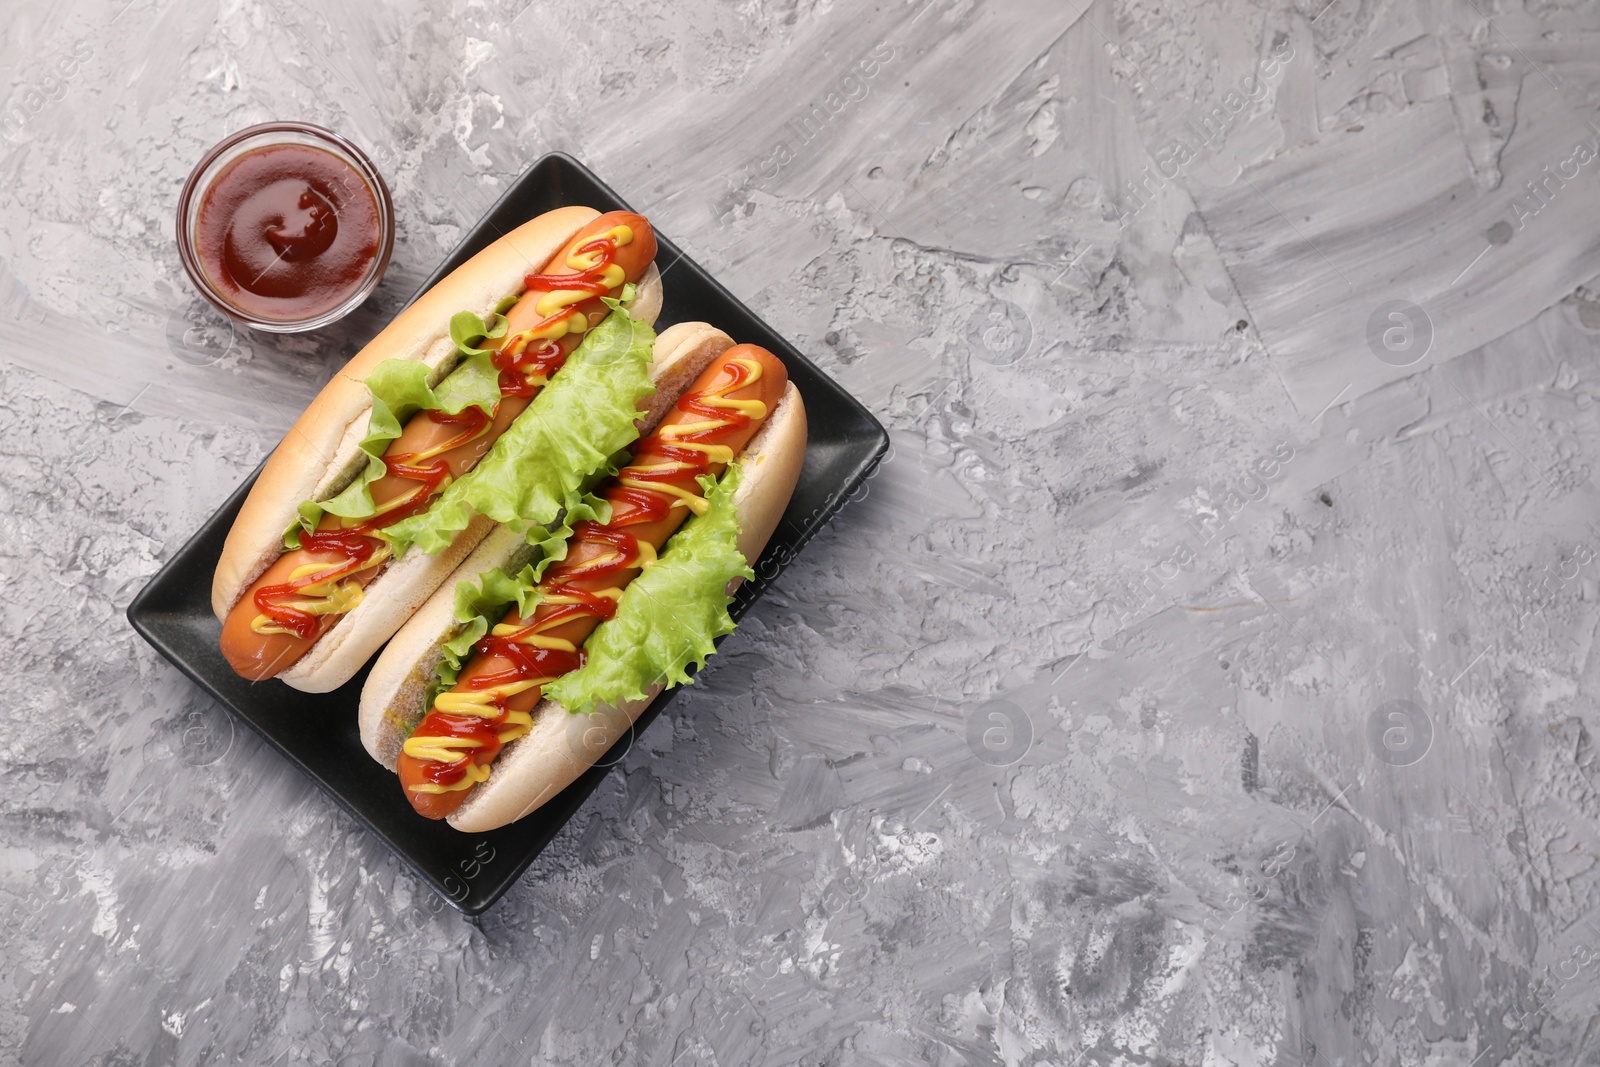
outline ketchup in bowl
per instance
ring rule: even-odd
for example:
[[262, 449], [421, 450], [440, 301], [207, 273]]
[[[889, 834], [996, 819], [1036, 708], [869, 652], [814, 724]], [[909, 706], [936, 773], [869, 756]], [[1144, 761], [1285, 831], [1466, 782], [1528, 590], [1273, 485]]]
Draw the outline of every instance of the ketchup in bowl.
[[241, 131], [212, 149], [186, 182], [179, 208], [180, 253], [192, 281], [223, 313], [258, 329], [286, 332], [315, 328], [341, 317], [367, 297], [383, 274], [392, 246], [393, 214], [386, 186], [363, 153], [331, 132], [303, 123], [272, 123]]

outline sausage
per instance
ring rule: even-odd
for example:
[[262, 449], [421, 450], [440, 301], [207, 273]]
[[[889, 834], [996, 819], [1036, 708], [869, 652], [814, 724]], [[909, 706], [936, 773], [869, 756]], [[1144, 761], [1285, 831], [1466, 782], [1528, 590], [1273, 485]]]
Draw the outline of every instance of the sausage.
[[[607, 614], [602, 601], [614, 599], [689, 516], [700, 491], [697, 474], [720, 475], [729, 461], [740, 453], [784, 394], [788, 376], [782, 362], [765, 349], [746, 344], [732, 347], [709, 366], [681, 398], [653, 434], [639, 442], [630, 463], [609, 480], [600, 495], [612, 503], [614, 515], [608, 524], [579, 523], [567, 557], [549, 568], [539, 585], [544, 598], [528, 618], [511, 609], [478, 647], [448, 695], [442, 695], [411, 736], [396, 766], [402, 786], [418, 813], [433, 819], [443, 819], [459, 807], [503, 746], [524, 732], [544, 687], [529, 680], [549, 681], [580, 663], [578, 649]], [[688, 439], [703, 444], [697, 451], [708, 457], [699, 469], [660, 470], [683, 459]], [[497, 709], [500, 714], [453, 714], [439, 707], [479, 701], [487, 694], [494, 697], [484, 710]], [[511, 640], [518, 634], [536, 634], [543, 646], [530, 652]], [[722, 420], [720, 429], [684, 432]]]
[[[377, 536], [361, 536], [423, 509], [443, 485], [431, 486], [427, 480], [389, 473], [371, 483], [371, 493], [381, 513], [325, 549], [312, 546], [285, 552], [246, 590], [225, 619], [221, 637], [221, 652], [238, 675], [253, 681], [268, 679], [297, 662], [344, 614], [333, 609], [314, 616], [314, 628], [307, 633], [261, 632], [256, 620], [265, 617], [257, 595], [295, 580], [313, 579], [298, 592], [307, 597], [335, 594], [324, 606], [337, 610], [342, 595], [351, 599], [342, 605], [347, 612], [358, 600], [358, 592], [381, 573], [389, 554]], [[460, 439], [464, 442], [426, 461], [454, 479], [470, 471], [539, 391], [513, 369], [502, 373], [502, 398], [485, 426], [474, 425], [473, 407], [454, 419], [423, 411], [412, 417], [383, 455], [386, 460], [423, 454]], [[609, 212], [588, 223], [529, 281], [580, 273], [569, 261], [594, 238], [622, 224], [632, 229], [633, 240], [616, 248], [614, 263], [623, 269], [626, 282], [639, 282], [656, 255], [656, 239], [646, 218], [630, 212]], [[507, 313], [508, 329], [492, 346], [500, 352], [517, 334], [547, 318], [537, 307], [547, 291], [530, 286]], [[592, 329], [611, 312], [596, 294], [574, 305]], [[582, 333], [568, 332], [554, 342], [559, 354], [542, 357], [556, 368], [581, 343]], [[312, 539], [342, 530], [342, 519], [327, 514]], [[419, 496], [405, 506], [384, 513], [383, 506], [400, 500], [409, 492]], [[286, 593], [272, 602], [293, 604], [296, 598]]]

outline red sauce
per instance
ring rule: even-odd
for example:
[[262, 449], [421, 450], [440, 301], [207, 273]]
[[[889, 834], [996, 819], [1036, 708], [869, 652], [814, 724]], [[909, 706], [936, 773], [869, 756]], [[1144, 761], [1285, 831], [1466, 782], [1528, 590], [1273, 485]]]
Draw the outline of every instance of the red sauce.
[[[503, 347], [494, 354], [492, 363], [501, 370], [498, 385], [503, 396], [532, 396], [540, 387], [539, 378], [546, 380], [563, 366], [568, 352], [554, 340], [544, 339]], [[588, 270], [569, 274], [529, 274], [524, 279], [525, 292], [538, 293], [558, 290], [584, 292], [599, 296], [606, 296], [610, 291], [604, 280], [606, 270], [616, 258], [616, 247], [610, 238], [602, 236], [578, 246], [572, 255], [596, 254], [597, 258], [594, 266]], [[578, 307], [568, 306], [530, 326], [529, 332], [537, 334], [562, 319], [583, 313]]]
[[363, 535], [358, 529], [327, 531], [320, 530], [301, 535], [301, 547], [308, 553], [337, 553], [343, 560], [329, 562], [324, 569], [286, 583], [261, 587], [255, 594], [254, 601], [258, 610], [303, 640], [314, 634], [319, 624], [318, 616], [294, 608], [284, 601], [294, 602], [302, 589], [311, 585], [338, 579], [361, 568], [383, 543], [377, 538]]
[[492, 638], [473, 648], [481, 654], [499, 654], [512, 661], [514, 666], [501, 672], [476, 676], [464, 683], [468, 691], [480, 691], [494, 686], [523, 680], [534, 677], [558, 677], [580, 666], [580, 653], [510, 644], [510, 638]]
[[576, 248], [574, 255], [599, 253], [600, 258], [591, 269], [575, 274], [530, 274], [525, 277], [524, 283], [527, 290], [545, 292], [558, 290], [577, 291], [586, 291], [598, 296], [605, 296], [609, 291], [603, 280], [605, 270], [614, 251], [608, 238], [598, 237]]
[[423, 488], [410, 490], [416, 495], [409, 503], [384, 512], [368, 520], [356, 529], [376, 530], [425, 511], [435, 495], [441, 491], [451, 474], [451, 464], [444, 454], [477, 438], [490, 423], [492, 416], [479, 407], [471, 406], [454, 415], [435, 410], [426, 411], [425, 417], [437, 424], [463, 427], [458, 434], [433, 448], [435, 455], [431, 460], [418, 461], [414, 453], [385, 454], [383, 460], [388, 474], [419, 483]]
[[[498, 735], [504, 727], [495, 720], [480, 717], [452, 716], [449, 722], [433, 732], [433, 736], [447, 736], [457, 738], [469, 738], [480, 743], [471, 751], [474, 756], [485, 755], [492, 759], [502, 747]], [[455, 764], [429, 761], [423, 769], [424, 779], [437, 784], [447, 785], [461, 778], [465, 772]]]
[[343, 303], [364, 283], [379, 253], [380, 223], [377, 196], [357, 171], [334, 154], [307, 144], [276, 144], [247, 151], [223, 168], [203, 194], [194, 232], [195, 252], [213, 289], [243, 313], [265, 320], [291, 321], [312, 318]]
[[[541, 386], [534, 379], [540, 376], [547, 380], [563, 366], [567, 356], [562, 346], [552, 340], [544, 339], [529, 344], [520, 351], [498, 350], [492, 358], [494, 365], [501, 370], [498, 382], [502, 396], [533, 396]], [[551, 320], [546, 319], [537, 325], [541, 327]]]

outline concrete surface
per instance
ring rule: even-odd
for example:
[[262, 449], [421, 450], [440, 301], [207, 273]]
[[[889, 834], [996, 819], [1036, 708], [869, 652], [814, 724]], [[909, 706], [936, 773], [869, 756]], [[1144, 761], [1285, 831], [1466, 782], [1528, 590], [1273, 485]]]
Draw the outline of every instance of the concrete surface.
[[[1110, 2], [671, 0], [633, 5], [414, 0], [389, 5], [262, 0], [12, 0], [0, 15], [5, 139], [0, 145], [0, 317], [5, 676], [0, 1063], [1343, 1065], [1600, 1063], [1597, 499], [1600, 161], [1600, 9], [1562, 0]], [[788, 570], [695, 690], [647, 732], [593, 800], [499, 906], [475, 923], [446, 910], [281, 759], [227, 719], [127, 628], [127, 601], [270, 448], [302, 405], [530, 161], [555, 148], [580, 156], [881, 416], [895, 449], [874, 481]], [[330, 125], [372, 151], [395, 192], [400, 236], [387, 281], [362, 311], [322, 335], [285, 339], [228, 330], [188, 288], [170, 235], [179, 183], [206, 146], [245, 124], [288, 116]]]

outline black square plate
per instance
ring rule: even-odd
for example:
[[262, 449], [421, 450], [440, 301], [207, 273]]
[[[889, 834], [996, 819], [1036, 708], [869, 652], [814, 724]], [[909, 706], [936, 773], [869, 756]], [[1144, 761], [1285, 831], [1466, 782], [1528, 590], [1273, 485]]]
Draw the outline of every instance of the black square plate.
[[[304, 694], [276, 681], [252, 685], [233, 673], [219, 651], [220, 626], [210, 608], [210, 583], [226, 535], [259, 470], [258, 468], [129, 604], [128, 617], [135, 630], [190, 678], [308, 774], [462, 913], [479, 914], [495, 902], [575, 813], [632, 740], [627, 736], [597, 765], [551, 801], [521, 821], [484, 835], [468, 835], [416, 815], [402, 796], [394, 775], [369, 758], [358, 737], [357, 704], [366, 669], [344, 687], [326, 695]], [[659, 232], [658, 266], [667, 279], [659, 327], [699, 319], [723, 329], [737, 341], [765, 345], [784, 361], [808, 408], [810, 435], [803, 471], [786, 515], [731, 611], [737, 620], [768, 584], [870, 474], [887, 449], [888, 436], [874, 416], [728, 292]], [[633, 209], [572, 157], [554, 152], [541, 158], [517, 181], [419, 290], [420, 294], [506, 231], [547, 210], [580, 203], [604, 211]], [[669, 690], [646, 709], [635, 730], [646, 727], [674, 695]]]

